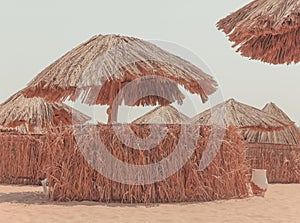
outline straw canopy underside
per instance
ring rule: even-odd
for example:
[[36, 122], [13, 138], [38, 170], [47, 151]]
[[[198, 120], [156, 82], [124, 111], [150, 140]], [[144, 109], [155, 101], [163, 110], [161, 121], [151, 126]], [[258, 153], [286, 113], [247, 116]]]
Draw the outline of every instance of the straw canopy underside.
[[189, 117], [178, 111], [177, 109], [170, 105], [166, 106], [162, 106], [158, 107], [142, 116], [134, 121], [133, 123], [136, 124], [160, 124], [164, 123], [169, 124], [177, 124], [188, 123], [189, 121]]
[[274, 129], [283, 129], [291, 123], [279, 120], [260, 110], [250, 106], [241, 103], [234, 100], [235, 99], [230, 99], [230, 100], [215, 106], [192, 118], [192, 123], [195, 123], [208, 126], [215, 125], [223, 125], [227, 127], [232, 126], [238, 128], [246, 128], [267, 130]]
[[[276, 64], [287, 64], [296, 63], [300, 62], [300, 28], [291, 31], [283, 34], [271, 35], [271, 34], [259, 36], [260, 37], [254, 37], [248, 40], [243, 41], [239, 48], [238, 47], [237, 52], [240, 52], [242, 56], [248, 57], [255, 60], [260, 60], [267, 63]], [[235, 45], [240, 44], [238, 41]]]
[[217, 27], [228, 35], [230, 41], [234, 42], [233, 48], [234, 47], [238, 46], [237, 52], [240, 52], [243, 56], [273, 64], [296, 63], [300, 62], [300, 1], [296, 0], [257, 0], [252, 2], [218, 22]]
[[[23, 92], [27, 96], [31, 96], [35, 95], [43, 97], [51, 101], [62, 101], [70, 97], [71, 101], [81, 97], [83, 103], [90, 104], [112, 105], [119, 91], [127, 84], [134, 80], [148, 76], [152, 76], [145, 81], [139, 81], [130, 86], [130, 90], [122, 94], [118, 101], [119, 105], [123, 99], [126, 105], [156, 105], [157, 103], [165, 105], [175, 101], [182, 102], [184, 96], [177, 87], [179, 83], [192, 93], [198, 93], [205, 102], [209, 95], [215, 92], [217, 85], [213, 78], [189, 62], [178, 57], [163, 50], [151, 43], [136, 38], [113, 35], [99, 35], [94, 37], [67, 53], [44, 70], [35, 78]], [[150, 96], [139, 97], [143, 89], [152, 90]], [[162, 97], [154, 95], [164, 95]], [[137, 97], [139, 101], [134, 101]]]
[[90, 119], [89, 117], [77, 111], [66, 105], [59, 103], [48, 103], [43, 99], [35, 97], [33, 98], [26, 98], [21, 93], [17, 93], [1, 105], [0, 106], [0, 122], [1, 130], [3, 127], [3, 131], [16, 131], [20, 133], [34, 133], [39, 134], [44, 133], [46, 128], [53, 127], [60, 125], [82, 124]]
[[240, 9], [225, 18], [220, 20], [217, 24], [218, 28], [222, 30], [227, 34], [230, 34], [232, 41], [236, 41], [236, 39], [243, 39], [248, 38], [251, 36], [259, 36], [269, 34], [281, 34], [300, 28], [300, 4], [299, 0], [254, 0]]

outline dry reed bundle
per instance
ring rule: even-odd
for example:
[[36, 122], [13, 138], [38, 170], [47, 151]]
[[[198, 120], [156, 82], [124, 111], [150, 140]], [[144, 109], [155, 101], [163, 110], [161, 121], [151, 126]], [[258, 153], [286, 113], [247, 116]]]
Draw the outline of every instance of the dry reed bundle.
[[189, 117], [178, 111], [177, 109], [170, 105], [166, 106], [160, 106], [140, 117], [134, 121], [132, 122], [135, 124], [159, 124], [163, 123], [172, 124], [177, 124], [188, 123], [189, 121]]
[[[200, 136], [196, 151], [180, 171], [165, 180], [152, 184], [140, 186], [135, 186], [118, 183], [104, 177], [93, 169], [84, 158], [80, 150], [76, 145], [72, 130], [65, 129], [65, 131], [53, 132], [56, 137], [53, 147], [44, 150], [50, 154], [48, 158], [54, 161], [53, 165], [47, 172], [50, 189], [50, 196], [55, 200], [65, 201], [70, 200], [90, 200], [104, 202], [142, 203], [163, 202], [206, 201], [219, 199], [242, 198], [248, 196], [248, 191], [246, 187], [246, 178], [245, 174], [248, 169], [245, 160], [245, 156], [242, 142], [238, 134], [232, 129], [227, 130], [226, 134], [219, 152], [211, 164], [203, 171], [198, 170], [199, 161], [206, 146], [208, 137], [211, 131], [209, 127], [200, 127]], [[153, 149], [142, 152], [125, 146], [118, 138], [111, 125], [98, 125], [96, 133], [94, 128], [85, 128], [85, 133], [82, 137], [91, 137], [85, 143], [81, 149], [88, 151], [92, 148], [98, 148], [98, 141], [94, 138], [96, 135], [100, 136], [108, 151], [117, 158], [128, 163], [143, 164], [157, 162], [170, 154], [177, 142], [179, 133], [181, 128], [180, 125], [168, 125], [169, 132], [161, 143]], [[147, 126], [140, 125], [130, 125], [140, 136], [146, 135], [149, 130]], [[97, 159], [96, 153], [90, 151], [88, 160], [96, 165], [95, 159]], [[132, 140], [125, 129], [121, 130], [125, 125], [120, 125], [119, 129], [128, 141]], [[197, 128], [195, 126], [184, 133], [184, 137], [189, 137]], [[123, 170], [116, 169], [114, 174], [122, 174]]]
[[234, 42], [233, 47], [240, 45], [240, 46], [237, 50], [244, 56], [270, 63], [276, 64], [291, 63], [298, 63], [300, 60], [299, 52], [300, 44], [299, 38], [300, 28], [300, 2], [297, 0], [255, 0], [242, 8], [223, 19], [218, 22], [217, 27], [228, 35], [230, 41]]
[[300, 183], [300, 149], [295, 146], [285, 145], [263, 144], [247, 144], [246, 156], [252, 168], [259, 169], [267, 169], [267, 176], [269, 183]]
[[24, 97], [21, 93], [17, 93], [11, 97], [1, 105], [0, 110], [0, 125], [8, 130], [15, 130], [20, 133], [24, 134], [28, 134], [32, 133], [37, 134], [44, 134], [47, 128], [62, 125], [72, 125], [73, 121], [78, 124], [80, 123], [84, 123], [90, 119], [89, 117], [74, 109], [68, 106], [61, 103], [47, 103], [44, 99], [36, 97], [30, 98]]

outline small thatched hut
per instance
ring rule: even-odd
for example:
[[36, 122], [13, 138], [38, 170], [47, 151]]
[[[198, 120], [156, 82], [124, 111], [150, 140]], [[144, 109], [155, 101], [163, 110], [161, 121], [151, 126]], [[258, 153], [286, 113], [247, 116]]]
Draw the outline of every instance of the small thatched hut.
[[[63, 104], [57, 103], [48, 103], [43, 99], [35, 97], [33, 98], [25, 98], [21, 93], [17, 93], [0, 106], [0, 178], [0, 182], [12, 184], [13, 183], [30, 184], [40, 184], [40, 180], [45, 174], [45, 169], [50, 160], [46, 158], [46, 154], [40, 151], [41, 147], [45, 143], [45, 139], [50, 128], [62, 128], [62, 126], [67, 126], [72, 125], [74, 119], [76, 124], [83, 123], [89, 120], [89, 117]], [[48, 142], [49, 149], [51, 149], [51, 142]]]
[[[286, 118], [282, 119], [283, 115], [282, 114], [276, 117], [274, 115], [250, 106], [238, 102], [233, 99], [231, 99], [221, 104], [214, 107], [210, 110], [205, 111], [193, 118], [193, 122], [197, 122], [204, 125], [213, 125], [217, 123], [216, 119], [222, 119], [226, 126], [234, 126], [244, 139], [246, 149], [247, 158], [252, 168], [256, 168], [267, 169], [267, 174], [269, 182], [298, 182], [300, 178], [298, 176], [300, 165], [299, 158], [300, 154], [297, 148], [298, 144], [298, 134], [293, 129], [295, 124]], [[269, 104], [264, 110], [270, 110], [270, 105]]]
[[140, 117], [134, 121], [132, 122], [135, 124], [164, 124], [162, 123], [171, 124], [177, 124], [188, 123], [189, 121], [189, 117], [178, 111], [177, 109], [170, 105], [166, 106], [160, 106], [149, 112]]
[[240, 9], [225, 18], [220, 20], [217, 25], [219, 29], [223, 31], [228, 35], [230, 41], [234, 42], [234, 46], [240, 46], [237, 50], [244, 56], [274, 64], [297, 63], [300, 61], [300, 4], [299, 0], [254, 0]]

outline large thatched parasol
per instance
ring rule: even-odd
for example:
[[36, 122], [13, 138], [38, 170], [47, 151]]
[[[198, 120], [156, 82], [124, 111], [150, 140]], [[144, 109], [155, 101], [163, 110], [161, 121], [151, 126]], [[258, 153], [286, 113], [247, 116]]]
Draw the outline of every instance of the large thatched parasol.
[[[68, 98], [74, 100], [81, 97], [83, 103], [91, 104], [109, 105], [109, 123], [115, 118], [116, 114], [111, 114], [111, 108], [114, 102], [120, 105], [124, 100], [124, 104], [129, 106], [138, 105], [166, 105], [176, 101], [181, 102], [185, 96], [178, 89], [178, 84], [182, 85], [192, 93], [198, 93], [205, 102], [209, 95], [215, 92], [217, 84], [212, 77], [206, 74], [197, 67], [187, 61], [165, 51], [153, 44], [149, 42], [135, 38], [116, 35], [99, 35], [94, 37], [67, 53], [44, 70], [35, 78], [23, 92], [27, 97], [36, 96], [40, 96], [51, 101], [62, 101]], [[129, 91], [122, 92], [121, 97], [115, 102], [116, 97], [122, 88], [129, 83], [144, 77], [150, 77], [143, 81], [137, 81], [134, 86], [131, 86]], [[150, 95], [137, 99], [137, 95], [142, 95], [141, 90], [151, 92], [152, 88], [156, 90]], [[166, 97], [156, 96], [162, 95]]]
[[163, 123], [170, 124], [177, 124], [188, 123], [189, 121], [189, 117], [178, 111], [177, 109], [170, 105], [166, 106], [160, 106], [140, 117], [134, 121], [132, 122], [135, 124], [159, 124]]
[[255, 0], [242, 8], [223, 19], [218, 22], [217, 27], [229, 35], [229, 40], [234, 42], [234, 47], [239, 45], [238, 51], [244, 56], [270, 63], [276, 64], [291, 63], [298, 63], [300, 60], [300, 0]]
[[40, 134], [45, 132], [47, 128], [62, 125], [72, 125], [74, 120], [75, 123], [84, 123], [90, 119], [89, 117], [75, 110], [68, 106], [61, 103], [47, 103], [44, 99], [36, 97], [32, 98], [28, 98], [24, 97], [21, 93], [17, 93], [10, 98], [0, 106], [0, 126], [3, 131], [16, 131], [20, 133], [28, 134], [29, 133]]

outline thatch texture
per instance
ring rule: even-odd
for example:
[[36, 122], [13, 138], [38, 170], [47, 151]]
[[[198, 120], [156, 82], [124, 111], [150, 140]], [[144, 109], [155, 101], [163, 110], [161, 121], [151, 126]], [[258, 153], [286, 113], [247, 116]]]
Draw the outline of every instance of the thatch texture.
[[289, 122], [293, 122], [287, 114], [274, 103], [273, 102], [269, 102], [271, 103], [266, 104], [262, 110], [265, 112], [266, 112], [276, 117], [281, 120], [284, 120]]
[[247, 146], [246, 153], [247, 159], [250, 163], [251, 167], [257, 169], [267, 169], [267, 178], [269, 183], [300, 183], [300, 148], [298, 147], [287, 145], [263, 144], [248, 144]]
[[214, 125], [219, 125], [221, 122], [225, 127], [233, 126], [237, 128], [250, 128], [250, 129], [266, 131], [271, 130], [276, 130], [283, 129], [290, 124], [290, 123], [283, 120], [279, 120], [272, 116], [258, 109], [248, 105], [238, 102], [234, 99], [230, 99], [222, 103], [215, 106], [197, 115], [191, 119], [191, 123], [196, 123], [196, 124], [209, 126]]
[[[121, 89], [127, 84], [142, 77], [150, 76], [146, 82], [139, 81], [135, 83], [135, 86], [130, 88], [130, 92], [123, 92], [117, 103], [121, 104], [121, 101], [124, 100], [125, 105], [154, 105], [158, 104], [165, 105], [175, 101], [181, 102], [185, 96], [180, 92], [177, 84], [181, 84], [192, 93], [196, 93], [200, 95], [203, 101], [207, 101], [207, 96], [215, 92], [217, 85], [213, 78], [189, 62], [165, 51], [153, 44], [137, 38], [114, 35], [99, 35], [94, 37], [70, 51], [45, 69], [32, 81], [24, 92], [28, 96], [40, 96], [52, 101], [62, 101], [69, 97], [72, 101], [81, 97], [83, 103], [90, 104], [112, 105], [114, 100]], [[145, 88], [145, 90], [153, 89], [158, 92], [142, 98], [137, 98]], [[163, 95], [164, 97], [154, 96], [156, 95]]]
[[293, 30], [283, 34], [278, 34], [274, 35], [270, 34], [264, 35], [258, 37], [254, 37], [248, 40], [246, 40], [241, 43], [237, 42], [234, 46], [241, 44], [237, 51], [237, 52], [241, 52], [241, 55], [256, 60], [260, 60], [267, 63], [276, 64], [287, 64], [296, 63], [300, 62], [300, 28]]
[[10, 130], [8, 129], [14, 130], [13, 129], [20, 133], [26, 134], [30, 133], [39, 134], [45, 133], [46, 129], [52, 127], [62, 125], [82, 124], [89, 120], [89, 117], [70, 107], [61, 103], [47, 103], [44, 99], [36, 97], [30, 98], [24, 97], [20, 92], [14, 95], [1, 105], [0, 110], [0, 125], [5, 129]]
[[223, 19], [218, 22], [217, 27], [228, 35], [230, 41], [234, 42], [234, 47], [240, 45], [237, 51], [241, 52], [242, 55], [255, 59], [274, 64], [293, 63], [291, 62], [298, 63], [300, 60], [300, 40], [300, 2], [297, 0], [255, 0], [242, 8]]
[[177, 109], [170, 105], [166, 106], [160, 106], [140, 117], [134, 121], [132, 122], [135, 124], [164, 124], [162, 123], [171, 124], [177, 124], [188, 123], [189, 121], [189, 117], [178, 111]]
[[[240, 137], [232, 130], [228, 130], [225, 137], [219, 152], [211, 164], [203, 171], [199, 171], [198, 167], [202, 152], [206, 148], [208, 136], [210, 133], [210, 127], [201, 127], [197, 149], [189, 160], [180, 171], [165, 180], [155, 183], [141, 186], [127, 185], [115, 182], [104, 177], [93, 169], [87, 162], [80, 151], [76, 146], [72, 131], [68, 130], [54, 133], [56, 137], [51, 148], [45, 150], [50, 154], [50, 159], [54, 161], [53, 165], [47, 172], [51, 198], [55, 200], [89, 200], [105, 202], [144, 203], [197, 201], [207, 201], [220, 199], [241, 198], [248, 196], [248, 191], [246, 185], [247, 181], [245, 173], [248, 169], [245, 160], [244, 148]], [[158, 162], [170, 154], [176, 145], [180, 131], [180, 125], [170, 125], [168, 134], [158, 146], [150, 150], [144, 151], [133, 149], [124, 145], [118, 138], [112, 126], [106, 125], [97, 126], [95, 133], [95, 128], [85, 128], [85, 133], [82, 137], [90, 136], [81, 150], [89, 151], [93, 148], [99, 148], [99, 143], [94, 136], [99, 134], [108, 151], [120, 160], [130, 163], [139, 165]], [[132, 125], [131, 126], [137, 134], [143, 136], [147, 135], [148, 127], [141, 125]], [[195, 126], [185, 132], [184, 137], [189, 137], [199, 127]], [[88, 160], [92, 161], [97, 159], [97, 152], [90, 151]], [[128, 134], [126, 128], [120, 130], [128, 141], [132, 140]], [[123, 169], [115, 169], [115, 175], [122, 174]]]
[[[41, 180], [45, 178], [45, 171], [47, 167], [47, 162], [50, 162], [52, 160], [47, 159], [46, 155], [41, 148], [49, 146], [47, 148], [52, 149], [50, 141], [51, 140], [47, 140], [47, 136], [43, 135], [26, 135], [13, 133], [9, 133], [0, 133], [0, 183], [13, 184], [20, 184], [39, 185], [41, 184]], [[43, 147], [43, 143], [50, 143], [46, 146], [45, 144]]]

